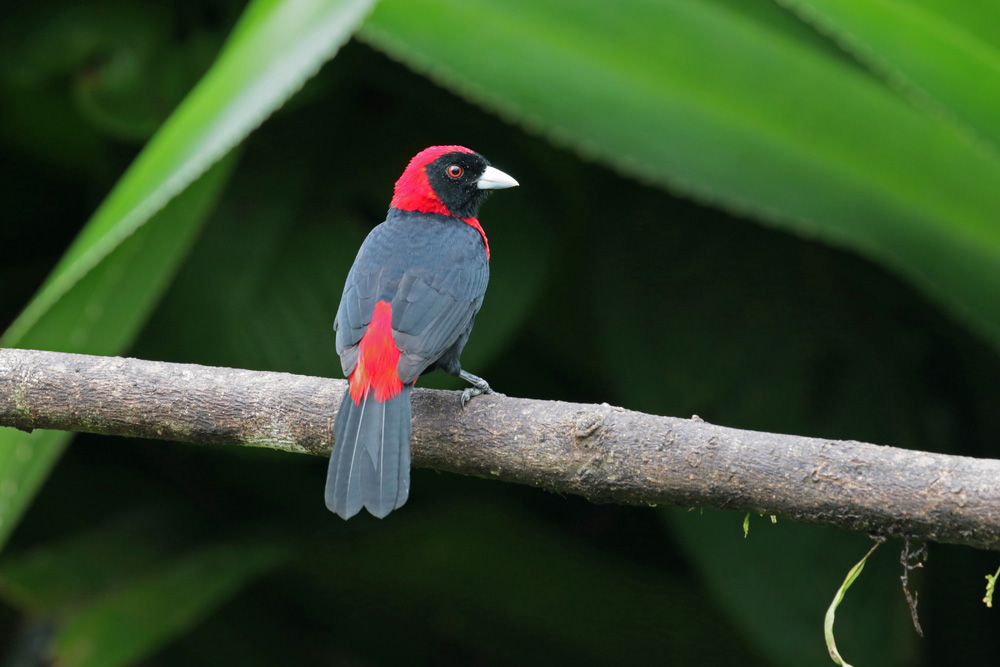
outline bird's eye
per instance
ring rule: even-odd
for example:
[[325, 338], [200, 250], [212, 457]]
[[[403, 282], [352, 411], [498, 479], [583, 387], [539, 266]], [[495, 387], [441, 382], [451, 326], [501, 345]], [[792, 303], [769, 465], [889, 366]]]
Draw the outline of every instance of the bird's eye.
[[454, 179], [461, 177], [464, 172], [463, 168], [458, 165], [452, 165], [448, 167], [447, 172], [448, 176]]

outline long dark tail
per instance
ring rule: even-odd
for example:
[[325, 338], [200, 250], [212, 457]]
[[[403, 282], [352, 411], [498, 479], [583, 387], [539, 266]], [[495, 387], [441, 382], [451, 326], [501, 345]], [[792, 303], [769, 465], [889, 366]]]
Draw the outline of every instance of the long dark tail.
[[335, 443], [329, 466], [325, 495], [326, 507], [346, 520], [358, 513], [364, 505], [373, 516], [383, 518], [394, 509], [401, 507], [408, 498], [410, 481], [411, 385], [404, 385], [399, 395], [387, 401], [377, 402], [372, 392], [356, 406], [347, 391], [336, 418], [334, 431]]

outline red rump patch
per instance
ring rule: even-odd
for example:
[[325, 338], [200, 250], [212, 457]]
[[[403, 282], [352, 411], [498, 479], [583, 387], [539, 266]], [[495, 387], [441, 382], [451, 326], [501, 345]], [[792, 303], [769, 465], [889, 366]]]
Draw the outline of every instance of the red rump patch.
[[463, 146], [451, 146], [436, 146], [425, 149], [412, 158], [401, 177], [396, 181], [391, 207], [402, 210], [452, 215], [431, 188], [425, 170], [426, 166], [445, 154], [453, 152], [473, 153]]
[[396, 371], [400, 353], [393, 338], [391, 325], [392, 319], [391, 305], [385, 301], [379, 301], [375, 307], [373, 317], [359, 343], [359, 352], [357, 364], [349, 377], [349, 385], [352, 399], [357, 406], [373, 390], [376, 401], [383, 402], [392, 398], [399, 394], [402, 388], [402, 383]]

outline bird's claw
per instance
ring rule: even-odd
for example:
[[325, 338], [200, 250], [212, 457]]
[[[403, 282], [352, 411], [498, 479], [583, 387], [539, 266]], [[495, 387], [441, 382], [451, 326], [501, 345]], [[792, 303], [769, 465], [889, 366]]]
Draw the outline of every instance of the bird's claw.
[[479, 395], [486, 394], [503, 397], [506, 395], [492, 390], [487, 383], [484, 387], [476, 386], [467, 388], [462, 392], [461, 401], [461, 406], [464, 409], [469, 401], [474, 397]]
[[472, 387], [470, 387], [465, 389], [462, 393], [461, 400], [461, 407], [464, 409], [473, 396], [478, 396], [482, 391]]
[[461, 401], [462, 408], [464, 409], [467, 403], [474, 397], [485, 393], [495, 395], [502, 396], [504, 395], [494, 391], [490, 386], [487, 381], [464, 370], [460, 370], [459, 377], [469, 382], [472, 386], [464, 390], [462, 394]]

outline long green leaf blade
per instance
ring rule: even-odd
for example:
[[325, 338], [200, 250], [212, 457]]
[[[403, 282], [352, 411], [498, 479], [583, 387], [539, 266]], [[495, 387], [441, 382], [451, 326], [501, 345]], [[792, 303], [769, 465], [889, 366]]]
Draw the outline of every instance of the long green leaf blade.
[[836, 646], [833, 630], [836, 611], [848, 590], [863, 570], [868, 558], [881, 543], [881, 541], [875, 543], [861, 560], [850, 569], [844, 581], [836, 593], [826, 613], [824, 621], [824, 637], [832, 660], [837, 664], [846, 667], [851, 667], [841, 656]]
[[[947, 7], [934, 8], [913, 0], [871, 0], [861, 3], [838, 0], [781, 0], [788, 6], [829, 34], [920, 104], [926, 104], [952, 118], [992, 145], [1000, 153], [1000, 126], [996, 112], [1000, 105], [1000, 46], [953, 18], [954, 4], [969, 4], [958, 0]], [[1000, 19], [1000, 7], [986, 3], [976, 3], [982, 22], [996, 24]]]

